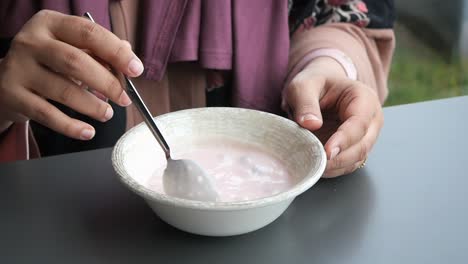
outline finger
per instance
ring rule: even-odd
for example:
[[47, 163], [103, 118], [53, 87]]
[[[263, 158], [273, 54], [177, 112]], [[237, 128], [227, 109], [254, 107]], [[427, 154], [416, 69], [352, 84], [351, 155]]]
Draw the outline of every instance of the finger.
[[66, 76], [69, 76], [81, 81], [88, 86], [98, 91], [118, 104], [122, 106], [127, 106], [132, 102], [124, 91], [118, 79], [102, 65], [99, 63], [86, 53], [81, 50], [60, 41], [53, 40], [47, 42], [45, 45], [45, 51], [37, 53], [40, 63]]
[[96, 97], [103, 101], [107, 102], [108, 100], [108, 98], [106, 96], [99, 92], [93, 89], [90, 89], [89, 92], [93, 94]]
[[[92, 57], [99, 63], [105, 67], [108, 71], [110, 71], [112, 70], [110, 66], [101, 59], [99, 57], [93, 56], [89, 50], [82, 50]], [[86, 87], [87, 90], [103, 101], [108, 102], [108, 98], [105, 95], [94, 89], [89, 89], [89, 87]], [[125, 45], [129, 45], [131, 44], [127, 41], [123, 41], [127, 44]]]
[[369, 115], [368, 109], [380, 106], [379, 100], [375, 92], [371, 90], [368, 86], [358, 81], [340, 78], [326, 78], [325, 90], [321, 100], [321, 106], [326, 108], [334, 106], [338, 112], [340, 120], [346, 120], [355, 115], [362, 116], [364, 117]]
[[376, 119], [371, 125], [368, 130], [367, 134], [362, 138], [362, 140], [355, 144], [332, 159], [327, 162], [326, 170], [337, 170], [349, 167], [359, 161], [365, 160], [369, 154], [372, 148], [376, 141], [382, 125], [381, 126], [382, 121], [377, 116]]
[[357, 162], [345, 168], [342, 168], [334, 170], [325, 171], [324, 176], [323, 174], [322, 178], [332, 178], [340, 176], [349, 174], [354, 172], [355, 171], [363, 164], [364, 160]]
[[21, 94], [22, 99], [19, 107], [22, 111], [24, 115], [37, 122], [57, 132], [72, 138], [84, 140], [88, 140], [93, 138], [95, 134], [94, 128], [88, 124], [79, 120], [70, 118], [54, 106], [41, 97], [29, 92]]
[[51, 26], [51, 30], [55, 37], [60, 40], [70, 44], [81, 49], [89, 49], [93, 55], [97, 56], [120, 71], [129, 76], [136, 77], [140, 75], [143, 71], [143, 65], [137, 56], [133, 52], [128, 44], [106, 29], [98, 24], [91, 21], [85, 18], [80, 17], [57, 14], [57, 22]]
[[363, 137], [367, 134], [369, 127], [371, 124], [371, 120], [368, 120], [359, 116], [353, 116], [340, 125], [335, 133], [334, 132], [325, 145], [326, 152], [329, 154], [328, 158], [332, 159], [341, 152], [346, 151], [350, 147], [361, 141]]
[[381, 107], [377, 97], [369, 91], [370, 89], [366, 86], [358, 82], [350, 81], [337, 81], [326, 86], [331, 87], [335, 86], [335, 90], [339, 90], [339, 91], [335, 100], [339, 118], [345, 122], [343, 123], [326, 143], [325, 147], [329, 159], [332, 159], [341, 152], [360, 141], [364, 135], [366, 135], [368, 129], [377, 112], [381, 111]]
[[104, 102], [86, 90], [79, 87], [72, 81], [56, 73], [50, 71], [44, 68], [36, 70], [40, 73], [42, 79], [41, 82], [35, 83], [31, 88], [47, 98], [53, 100], [69, 107], [76, 111], [100, 121], [105, 122], [112, 118], [113, 114], [112, 108], [109, 104]]
[[292, 80], [287, 89], [286, 94], [286, 101], [293, 113], [295, 121], [303, 127], [312, 131], [319, 129], [323, 124], [319, 101], [320, 99], [320, 94], [325, 84], [325, 79], [320, 77], [307, 77], [305, 72], [301, 72]]

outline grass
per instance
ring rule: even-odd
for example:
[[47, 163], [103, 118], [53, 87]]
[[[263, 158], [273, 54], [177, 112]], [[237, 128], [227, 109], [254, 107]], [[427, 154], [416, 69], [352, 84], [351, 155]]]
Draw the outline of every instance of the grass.
[[390, 93], [386, 103], [387, 106], [449, 97], [467, 95], [468, 93], [468, 66], [460, 61], [456, 61], [449, 63], [439, 54], [417, 39], [401, 25], [397, 25], [395, 28], [397, 44], [389, 78], [389, 85]]

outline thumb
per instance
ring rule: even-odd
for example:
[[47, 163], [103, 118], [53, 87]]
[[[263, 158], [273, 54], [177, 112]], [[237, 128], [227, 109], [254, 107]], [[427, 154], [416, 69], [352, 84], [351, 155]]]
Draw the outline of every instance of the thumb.
[[291, 113], [295, 121], [301, 126], [309, 130], [314, 131], [320, 129], [323, 123], [319, 101], [321, 92], [325, 84], [325, 79], [320, 77], [311, 77], [303, 78], [300, 73], [290, 82], [286, 92], [286, 101], [290, 108]]

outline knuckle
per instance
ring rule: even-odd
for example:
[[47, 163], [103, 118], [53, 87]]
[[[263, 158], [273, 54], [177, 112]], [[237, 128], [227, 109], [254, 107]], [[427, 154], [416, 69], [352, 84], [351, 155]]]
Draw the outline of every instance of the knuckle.
[[294, 78], [290, 83], [288, 88], [289, 92], [294, 93], [292, 92], [297, 92], [301, 87], [305, 86], [304, 84], [304, 80], [301, 78]]
[[337, 157], [336, 157], [331, 161], [332, 165], [331, 167], [335, 170], [343, 167], [344, 162], [343, 158], [338, 155]]
[[57, 12], [55, 11], [44, 9], [42, 10], [41, 10], [34, 15], [31, 20], [34, 20], [34, 22], [43, 23], [47, 23], [51, 20], [53, 16], [55, 16]]
[[59, 16], [60, 15], [64, 15], [56, 11], [44, 9], [36, 13], [31, 19], [31, 24], [29, 24], [33, 27], [39, 26], [43, 26], [47, 27], [57, 22], [58, 21], [56, 21]]
[[44, 50], [47, 50], [49, 42], [46, 36], [40, 34], [36, 34], [35, 32], [30, 33], [30, 32], [25, 31], [23, 32], [19, 32], [14, 38], [11, 43], [11, 46], [7, 54], [11, 55], [15, 57], [20, 57], [28, 59], [34, 58], [39, 52], [44, 52]]
[[75, 134], [76, 130], [74, 124], [71, 120], [71, 119], [66, 118], [68, 119], [64, 121], [62, 125], [62, 133], [64, 133], [66, 135], [71, 135], [71, 136]]
[[81, 26], [80, 29], [80, 40], [84, 42], [88, 42], [92, 41], [95, 36], [99, 33], [98, 30], [98, 25], [89, 21], [84, 21]]
[[129, 48], [125, 44], [123, 41], [115, 50], [112, 55], [110, 59], [115, 62], [120, 60]]
[[367, 122], [361, 118], [360, 118], [356, 116], [353, 116], [349, 118], [346, 126], [340, 126], [335, 133], [337, 136], [343, 140], [344, 147], [346, 148], [351, 146], [358, 142], [367, 132], [369, 127]]
[[301, 73], [297, 74], [288, 85], [288, 90], [292, 93], [298, 94], [301, 90], [307, 89], [311, 87], [323, 86], [326, 82], [326, 78], [322, 76], [317, 76], [309, 77]]
[[334, 133], [333, 137], [335, 138], [339, 138], [343, 141], [342, 142], [341, 146], [340, 146], [342, 150], [346, 149], [352, 145], [352, 142], [350, 137], [346, 135], [345, 131], [341, 127]]
[[12, 50], [23, 49], [29, 49], [33, 46], [35, 45], [35, 40], [34, 42], [32, 35], [27, 32], [20, 31], [16, 36], [15, 36], [11, 43], [11, 48]]
[[31, 118], [38, 122], [43, 124], [47, 126], [50, 122], [50, 119], [54, 110], [52, 105], [48, 104], [47, 104], [40, 106], [36, 107], [33, 110], [31, 116]]
[[296, 97], [297, 91], [300, 89], [297, 87], [301, 87], [301, 83], [302, 81], [295, 78], [289, 84], [286, 90], [286, 99], [290, 102], [295, 100], [295, 95]]
[[113, 76], [107, 80], [105, 84], [104, 91], [105, 95], [110, 96], [110, 98], [114, 99], [118, 99], [118, 98], [120, 94], [120, 83], [117, 78], [116, 78]]
[[43, 9], [41, 10], [34, 15], [34, 17], [40, 19], [44, 20], [48, 20], [49, 18], [55, 14], [55, 11], [49, 10], [47, 9]]
[[61, 89], [59, 96], [59, 100], [64, 104], [66, 104], [70, 103], [73, 99], [75, 93], [76, 87], [73, 86], [75, 85], [70, 84], [65, 86]]
[[358, 91], [360, 89], [354, 89], [356, 88], [352, 85], [350, 85], [343, 89], [343, 90], [340, 97], [339, 98], [337, 104], [338, 105], [344, 108], [345, 108], [354, 104], [353, 103], [357, 102], [360, 97], [360, 95]]
[[74, 72], [78, 72], [80, 69], [81, 68], [82, 56], [79, 52], [75, 51], [68, 51], [64, 56], [64, 65], [65, 69], [72, 73]]
[[11, 49], [21, 48], [25, 48], [38, 47], [42, 43], [40, 40], [44, 39], [44, 30], [50, 23], [49, 21], [53, 19], [54, 16], [56, 16], [57, 12], [49, 10], [41, 10], [34, 15], [29, 22], [26, 23], [20, 31], [16, 34], [11, 43]]

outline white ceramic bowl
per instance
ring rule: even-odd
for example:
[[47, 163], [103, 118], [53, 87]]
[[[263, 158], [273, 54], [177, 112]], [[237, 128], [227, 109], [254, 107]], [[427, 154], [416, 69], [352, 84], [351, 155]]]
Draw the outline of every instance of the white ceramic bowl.
[[326, 155], [320, 141], [310, 132], [301, 128], [295, 123], [279, 116], [259, 111], [236, 108], [199, 108], [170, 113], [155, 118], [157, 124], [164, 134], [173, 152], [176, 153], [192, 146], [195, 139], [210, 136], [224, 136], [245, 142], [260, 145], [274, 153], [282, 160], [292, 176], [298, 177], [298, 183], [291, 188], [276, 195], [255, 200], [234, 202], [202, 202], [171, 197], [151, 190], [145, 187], [146, 182], [158, 166], [166, 161], [162, 150], [157, 144], [146, 125], [140, 124], [123, 135], [117, 143], [113, 151], [112, 160], [114, 168], [123, 183], [134, 192], [143, 197], [158, 216], [167, 223], [179, 229], [196, 234], [214, 236], [225, 236], [242, 234], [262, 228], [275, 220], [287, 209], [295, 197], [307, 190], [317, 182], [323, 173], [326, 165]]

